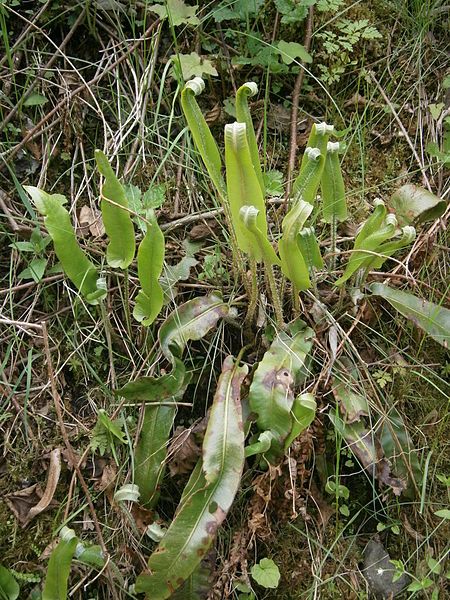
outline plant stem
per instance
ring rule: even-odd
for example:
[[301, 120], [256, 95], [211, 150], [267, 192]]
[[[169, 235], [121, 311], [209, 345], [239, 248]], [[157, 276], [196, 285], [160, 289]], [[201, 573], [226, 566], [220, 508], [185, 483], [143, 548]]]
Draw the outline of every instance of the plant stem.
[[129, 272], [127, 267], [124, 271], [124, 307], [126, 326], [129, 338], [131, 339], [132, 337], [131, 318], [130, 307], [129, 284]]
[[283, 315], [281, 303], [276, 284], [274, 275], [273, 266], [265, 262], [265, 270], [268, 284], [275, 313], [276, 321], [277, 325], [281, 328], [285, 327], [284, 326], [283, 319]]
[[292, 302], [293, 312], [296, 317], [299, 316], [300, 312], [299, 291], [295, 285], [296, 284], [292, 284]]
[[332, 218], [330, 236], [331, 234], [331, 254], [330, 271], [335, 271], [336, 267], [336, 258], [337, 260], [336, 250], [337, 246], [336, 245], [337, 223], [335, 214], [333, 214]]
[[113, 355], [112, 341], [111, 334], [112, 329], [108, 314], [106, 308], [104, 299], [99, 304], [100, 309], [103, 322], [105, 329], [106, 342], [107, 342], [109, 360], [110, 364], [111, 382], [113, 387], [116, 388], [116, 379], [114, 366]]
[[245, 320], [248, 325], [251, 325], [252, 321], [253, 321], [257, 305], [258, 297], [257, 271], [256, 260], [250, 258], [251, 279], [251, 283], [249, 301], [248, 308]]

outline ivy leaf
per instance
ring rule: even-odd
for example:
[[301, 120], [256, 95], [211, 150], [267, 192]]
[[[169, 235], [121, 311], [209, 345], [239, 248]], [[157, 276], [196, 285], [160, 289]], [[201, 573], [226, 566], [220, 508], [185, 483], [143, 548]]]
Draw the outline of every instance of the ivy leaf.
[[289, 65], [294, 62], [296, 58], [299, 58], [301, 62], [308, 63], [312, 63], [312, 58], [304, 46], [298, 43], [294, 42], [286, 42], [282, 40], [278, 42], [277, 46], [283, 62], [287, 65]]
[[172, 55], [172, 59], [177, 62], [181, 71], [183, 79], [187, 81], [193, 77], [196, 76], [200, 77], [204, 75], [218, 76], [218, 73], [210, 60], [201, 58], [196, 52], [192, 52], [189, 54], [184, 54]]
[[183, 0], [167, 0], [166, 4], [155, 4], [148, 7], [149, 10], [158, 14], [161, 18], [165, 18], [169, 17], [173, 25], [176, 26], [184, 24], [193, 25], [198, 25], [201, 21], [195, 16], [198, 6], [199, 5], [191, 6], [187, 6]]
[[265, 588], [277, 588], [280, 580], [280, 573], [278, 567], [272, 559], [264, 558], [259, 563], [252, 566], [251, 570], [251, 574], [254, 580], [261, 586]]

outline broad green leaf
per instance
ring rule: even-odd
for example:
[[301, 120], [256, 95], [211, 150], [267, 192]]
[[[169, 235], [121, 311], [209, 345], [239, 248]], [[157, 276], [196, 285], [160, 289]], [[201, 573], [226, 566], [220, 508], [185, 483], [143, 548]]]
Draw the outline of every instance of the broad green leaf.
[[[79, 561], [89, 566], [95, 567], [99, 569], [103, 568], [105, 564], [105, 557], [103, 551], [99, 545], [94, 545], [86, 547], [79, 544], [75, 553], [75, 558]], [[80, 545], [81, 547], [79, 552]]]
[[391, 464], [396, 474], [403, 478], [408, 483], [406, 491], [409, 497], [414, 497], [415, 490], [419, 489], [422, 481], [422, 471], [419, 461], [419, 455], [413, 444], [402, 416], [392, 407], [387, 416], [381, 425], [380, 432], [380, 440], [383, 451], [387, 459]]
[[411, 244], [414, 240], [416, 236], [416, 231], [414, 227], [410, 226], [404, 226], [401, 231], [401, 236], [397, 239], [393, 239], [382, 244], [377, 249], [377, 253], [381, 256], [374, 257], [367, 266], [367, 270], [380, 269], [386, 260], [399, 250]]
[[347, 220], [347, 207], [345, 197], [345, 189], [338, 152], [340, 147], [339, 142], [328, 142], [325, 163], [320, 185], [321, 186], [323, 218], [326, 223], [333, 223]]
[[413, 225], [429, 221], [433, 221], [443, 215], [447, 206], [447, 202], [423, 188], [412, 184], [406, 184], [393, 193], [388, 202], [389, 207], [394, 211], [400, 225]]
[[352, 367], [351, 362], [343, 359], [338, 364], [337, 373], [333, 380], [333, 386], [332, 391], [335, 399], [345, 423], [350, 424], [361, 420], [361, 418], [370, 414], [368, 399], [360, 383], [357, 370]]
[[273, 434], [269, 431], [265, 431], [260, 433], [256, 442], [254, 442], [245, 448], [245, 457], [247, 458], [256, 454], [264, 454], [269, 450], [271, 445], [274, 438]]
[[166, 0], [166, 3], [149, 5], [146, 9], [158, 14], [160, 18], [169, 18], [172, 25], [177, 26], [184, 24], [192, 25], [194, 26], [199, 25], [200, 21], [196, 16], [196, 12], [198, 8], [198, 5], [191, 6], [187, 5], [183, 0]]
[[188, 81], [193, 77], [201, 77], [205, 75], [218, 76], [218, 73], [210, 59], [200, 57], [196, 52], [192, 52], [189, 54], [184, 54], [172, 55], [171, 59], [176, 64], [178, 64], [184, 81]]
[[230, 355], [223, 364], [222, 375], [216, 393], [202, 447], [203, 461], [203, 471], [208, 485], [215, 483], [228, 467], [226, 463], [230, 465], [237, 464], [242, 460], [243, 452], [243, 435], [239, 431], [239, 426], [242, 422], [242, 411], [240, 401], [240, 386], [248, 370], [247, 366], [239, 367], [234, 364], [234, 359]]
[[163, 305], [163, 291], [159, 281], [163, 266], [164, 260], [165, 246], [164, 235], [159, 227], [155, 217], [151, 219], [152, 226], [147, 229], [145, 236], [139, 246], [137, 258], [138, 275], [141, 287], [136, 298], [136, 303], [133, 314], [136, 320], [147, 326], [151, 324], [157, 317]]
[[291, 414], [292, 418], [292, 428], [284, 443], [285, 452], [286, 452], [294, 440], [305, 430], [311, 425], [315, 417], [317, 405], [313, 394], [309, 393], [304, 393], [295, 398], [292, 408]]
[[218, 321], [228, 315], [229, 308], [218, 293], [213, 293], [208, 296], [195, 298], [176, 308], [161, 326], [158, 335], [161, 348], [165, 356], [170, 359], [173, 355], [171, 347], [176, 346], [178, 352], [182, 353], [188, 340], [199, 340], [205, 336], [210, 330], [216, 326]]
[[176, 590], [174, 594], [171, 596], [171, 600], [205, 600], [211, 590], [213, 583], [213, 574], [214, 576], [213, 564], [211, 561], [211, 557], [207, 556], [188, 578], [182, 586]]
[[334, 413], [329, 413], [329, 417], [337, 431], [347, 443], [348, 447], [371, 477], [378, 479], [381, 483], [390, 487], [395, 495], [399, 496], [404, 491], [406, 487], [405, 481], [391, 475], [390, 466], [389, 461], [385, 458], [380, 450], [380, 444], [376, 437], [377, 427], [373, 424], [373, 429], [368, 429], [364, 421], [362, 420], [351, 423], [345, 423], [340, 416]]
[[189, 128], [197, 148], [215, 187], [221, 197], [224, 198], [226, 194], [225, 184], [221, 173], [222, 163], [219, 151], [216, 143], [195, 98], [198, 95], [203, 91], [205, 86], [203, 81], [200, 77], [196, 77], [187, 83], [181, 93], [181, 105]]
[[447, 349], [450, 344], [450, 310], [443, 307], [417, 297], [412, 294], [392, 288], [387, 285], [379, 283], [372, 283], [368, 287], [372, 294], [382, 297], [390, 303], [396, 310], [409, 319], [417, 326], [422, 329], [436, 341]]
[[[98, 170], [105, 179], [102, 189], [101, 211], [105, 229], [109, 239], [106, 256], [108, 264], [112, 267], [118, 267], [125, 270], [131, 263], [134, 257], [135, 251], [135, 236], [133, 223], [129, 212], [123, 209], [128, 209], [128, 203], [124, 188], [120, 183], [115, 174], [104, 153], [96, 149], [95, 154]], [[111, 200], [114, 204], [107, 201]]]
[[258, 227], [257, 223], [259, 211], [253, 206], [243, 206], [240, 210], [239, 216], [243, 224], [249, 233], [249, 242], [252, 236], [252, 257], [258, 262], [262, 261], [267, 265], [280, 265], [280, 260], [276, 254], [266, 235], [263, 234]]
[[78, 542], [77, 538], [73, 533], [72, 537], [68, 536], [61, 539], [58, 544], [52, 552], [48, 564], [46, 577], [42, 594], [42, 600], [67, 600], [68, 579], [70, 574], [70, 570], [72, 559], [75, 553]]
[[155, 506], [159, 499], [161, 482], [165, 472], [165, 462], [167, 454], [167, 446], [176, 411], [176, 406], [155, 405], [147, 404], [138, 443], [135, 452], [134, 480], [140, 491], [140, 503], [147, 508], [151, 508]]
[[[141, 492], [141, 502], [148, 507], [154, 506], [159, 496], [159, 486], [165, 470], [166, 447], [175, 416], [175, 404], [182, 396], [190, 380], [190, 376], [181, 358], [188, 341], [200, 339], [216, 326], [218, 321], [228, 314], [229, 308], [217, 293], [209, 296], [196, 298], [175, 309], [161, 326], [159, 332], [159, 341], [163, 354], [171, 363], [173, 368], [169, 373], [160, 377], [143, 377], [119, 389], [116, 393], [134, 402], [143, 402], [147, 403], [143, 425], [136, 448], [134, 478]], [[157, 403], [165, 400], [174, 404], [174, 406], [164, 406]]]
[[397, 221], [394, 215], [388, 215], [383, 223], [381, 223], [376, 231], [366, 237], [360, 237], [365, 227], [356, 238], [354, 248], [343, 274], [335, 283], [336, 287], [342, 285], [355, 273], [360, 269], [368, 266], [375, 257], [374, 254], [383, 243], [394, 236], [397, 226]]
[[274, 589], [278, 587], [280, 579], [280, 573], [278, 567], [272, 559], [265, 558], [251, 567], [251, 574], [253, 579], [261, 586], [267, 589]]
[[[337, 132], [332, 124], [331, 126], [325, 122], [313, 123], [307, 143], [307, 148], [318, 148], [323, 156], [326, 157], [328, 142], [331, 135], [339, 137], [343, 137], [346, 132]], [[306, 151], [301, 160], [300, 173], [305, 168], [308, 158]]]
[[314, 203], [321, 180], [322, 175], [325, 162], [325, 153], [322, 153], [318, 147], [310, 147], [306, 148], [299, 174], [293, 185], [293, 190], [294, 198], [300, 198], [312, 205]]
[[58, 259], [61, 263], [64, 272], [90, 304], [98, 304], [100, 300], [106, 296], [106, 290], [99, 279], [96, 267], [88, 258], [78, 244], [69, 213], [63, 205], [68, 201], [64, 196], [57, 194], [51, 195], [33, 186], [24, 186], [34, 203], [38, 212], [44, 215], [44, 223], [52, 239], [55, 252]]
[[3, 600], [16, 600], [18, 597], [20, 592], [20, 588], [17, 582], [9, 570], [5, 567], [0, 564], [0, 597]]
[[259, 182], [263, 196], [265, 193], [265, 188], [259, 155], [257, 142], [252, 120], [248, 104], [248, 98], [256, 95], [258, 91], [257, 83], [252, 82], [247, 82], [240, 87], [237, 91], [235, 104], [236, 116], [236, 122], [245, 123], [246, 127], [246, 133], [248, 145], [252, 161], [253, 167]]
[[297, 237], [297, 243], [300, 251], [309, 269], [315, 268], [318, 269], [322, 269], [324, 265], [314, 227], [302, 228]]
[[440, 518], [447, 520], [450, 520], [450, 510], [448, 509], [442, 509], [435, 512], [433, 513]]
[[121, 443], [126, 443], [125, 435], [120, 426], [116, 422], [111, 420], [104, 409], [99, 409], [98, 414], [98, 418], [104, 428]]
[[44, 96], [37, 93], [33, 93], [25, 99], [23, 103], [23, 106], [29, 107], [30, 106], [38, 106], [43, 105], [48, 102], [48, 99]]
[[279, 41], [277, 46], [284, 64], [289, 65], [293, 63], [297, 58], [302, 62], [307, 63], [312, 63], [312, 58], [308, 51], [306, 50], [304, 46], [296, 42], [286, 42], [282, 40]]
[[44, 274], [47, 263], [47, 259], [43, 258], [34, 258], [29, 264], [27, 268], [20, 272], [18, 276], [19, 279], [31, 279], [38, 283], [42, 278]]
[[125, 484], [115, 492], [114, 497], [114, 501], [118, 503], [121, 502], [137, 502], [140, 497], [140, 492], [139, 487], [135, 484]]
[[255, 226], [267, 240], [267, 225], [263, 193], [256, 173], [254, 169], [246, 132], [247, 128], [246, 123], [236, 123], [225, 125], [225, 157], [228, 198], [231, 214], [232, 224], [235, 231], [238, 245], [243, 252], [259, 261], [262, 257], [255, 245], [255, 239], [245, 226], [240, 217], [240, 210], [249, 204], [251, 198], [251, 204], [258, 212], [256, 217]]
[[307, 265], [298, 244], [298, 235], [312, 211], [314, 207], [309, 203], [299, 198], [284, 218], [282, 224], [282, 229], [283, 233], [278, 245], [281, 261], [281, 267], [285, 276], [289, 278], [298, 290], [302, 291], [308, 289], [311, 285]]
[[255, 16], [257, 14], [264, 4], [264, 0], [222, 0], [218, 6], [212, 10], [213, 17], [216, 22], [221, 22], [225, 20], [239, 20], [245, 22], [250, 18]]
[[117, 390], [115, 394], [121, 396], [131, 402], [136, 403], [144, 402], [147, 403], [155, 403], [169, 399], [181, 389], [186, 379], [186, 370], [183, 361], [174, 356], [172, 364], [173, 368], [169, 373], [158, 377], [145, 376], [128, 383], [123, 387]]
[[286, 332], [279, 332], [255, 371], [249, 392], [249, 400], [250, 410], [256, 414], [256, 421], [260, 432], [270, 431], [274, 435], [271, 451], [265, 455], [272, 460], [281, 454], [283, 444], [292, 429], [292, 417], [291, 412], [294, 401], [294, 390], [308, 375], [307, 358], [312, 346], [313, 331], [309, 328], [305, 328], [292, 335]]
[[[214, 400], [205, 436], [203, 456], [207, 464], [206, 471], [211, 483], [207, 483], [204, 472], [200, 467], [195, 469], [187, 485], [189, 492], [183, 494], [182, 501], [167, 532], [148, 562], [149, 571], [140, 575], [136, 582], [136, 592], [146, 592], [153, 600], [163, 600], [169, 597], [195, 570], [213, 542], [218, 528], [225, 518], [237, 492], [244, 464], [244, 438], [240, 399], [240, 387], [247, 372], [247, 367], [240, 367], [234, 363], [232, 357], [228, 357], [224, 363]], [[220, 443], [214, 443], [214, 432], [221, 432]], [[220, 405], [226, 406], [227, 419], [223, 421], [224, 411]]]

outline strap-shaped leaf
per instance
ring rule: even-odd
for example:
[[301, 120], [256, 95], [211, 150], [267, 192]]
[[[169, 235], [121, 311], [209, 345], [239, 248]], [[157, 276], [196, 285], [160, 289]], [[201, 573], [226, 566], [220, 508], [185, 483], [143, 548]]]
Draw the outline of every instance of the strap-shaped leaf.
[[313, 210], [313, 206], [309, 203], [299, 199], [283, 219], [282, 228], [283, 233], [278, 245], [281, 261], [281, 267], [285, 276], [289, 278], [298, 290], [302, 291], [308, 289], [311, 285], [307, 265], [298, 245], [297, 240], [298, 233], [301, 231], [307, 219]]
[[190, 380], [190, 376], [181, 358], [188, 341], [200, 339], [216, 326], [218, 321], [229, 313], [229, 308], [217, 293], [206, 297], [195, 298], [173, 311], [159, 329], [159, 341], [163, 354], [173, 365], [172, 371], [160, 377], [143, 377], [121, 388], [115, 393], [135, 402], [146, 402], [145, 415], [136, 451], [134, 478], [141, 492], [140, 501], [147, 507], [153, 507], [159, 498], [159, 485], [165, 471], [166, 448], [175, 415], [175, 406], [151, 405], [165, 400], [174, 403], [181, 398]]
[[323, 218], [326, 223], [333, 223], [347, 220], [347, 207], [345, 197], [345, 189], [338, 152], [340, 148], [339, 142], [328, 142], [325, 163], [320, 185], [321, 186], [322, 202]]
[[51, 553], [47, 569], [47, 573], [42, 594], [42, 600], [67, 600], [68, 581], [72, 559], [77, 548], [78, 540], [73, 531], [66, 529], [66, 535], [62, 537], [55, 548]]
[[51, 195], [40, 189], [32, 186], [25, 186], [37, 209], [44, 217], [44, 223], [53, 242], [55, 253], [62, 266], [64, 272], [84, 297], [91, 304], [98, 304], [106, 295], [106, 288], [102, 279], [99, 279], [96, 267], [89, 259], [78, 244], [69, 213], [63, 205], [68, 201], [64, 196], [57, 194]]
[[303, 257], [304, 258], [309, 269], [315, 268], [318, 269], [322, 269], [324, 265], [314, 227], [310, 226], [302, 229], [297, 236], [297, 242]]
[[294, 199], [299, 197], [310, 204], [314, 203], [321, 180], [324, 167], [326, 150], [323, 153], [318, 147], [307, 147], [302, 162], [300, 172], [293, 185], [293, 189]]
[[414, 240], [416, 236], [416, 231], [414, 227], [410, 226], [406, 226], [402, 228], [402, 236], [398, 239], [389, 241], [382, 244], [377, 248], [377, 253], [381, 256], [372, 258], [373, 259], [367, 267], [367, 270], [380, 269], [386, 260], [399, 250], [411, 244]]
[[[307, 143], [307, 147], [318, 148], [324, 156], [326, 153], [327, 145], [331, 134], [336, 135], [335, 129], [333, 125], [330, 125], [324, 122], [316, 124], [313, 124], [311, 130]], [[304, 155], [302, 162], [306, 159]]]
[[18, 598], [20, 591], [19, 585], [12, 574], [7, 568], [0, 564], [0, 597], [3, 600], [15, 600]]
[[205, 85], [203, 80], [199, 77], [197, 77], [187, 82], [181, 93], [181, 104], [188, 126], [201, 157], [212, 180], [214, 185], [222, 198], [225, 197], [226, 191], [225, 184], [221, 173], [222, 163], [219, 151], [216, 143], [195, 98], [204, 90]]
[[387, 285], [379, 283], [372, 283], [368, 287], [371, 293], [381, 297], [388, 301], [396, 310], [409, 319], [417, 326], [422, 329], [436, 341], [446, 348], [450, 348], [450, 310], [425, 300], [418, 298], [414, 295], [397, 289], [392, 288]]
[[[101, 209], [104, 226], [109, 239], [106, 256], [108, 264], [112, 267], [117, 267], [125, 270], [131, 263], [134, 257], [135, 251], [135, 236], [133, 223], [129, 212], [120, 207], [128, 208], [128, 201], [123, 187], [120, 183], [115, 174], [104, 153], [96, 149], [95, 154], [98, 170], [105, 179], [102, 189]], [[108, 202], [108, 199], [114, 203]]]
[[256, 369], [249, 392], [249, 403], [251, 411], [257, 415], [256, 421], [260, 432], [270, 431], [274, 437], [270, 454], [266, 454], [269, 460], [274, 460], [281, 453], [284, 441], [292, 430], [292, 423], [291, 412], [294, 401], [294, 390], [308, 375], [307, 358], [312, 346], [313, 331], [309, 328], [304, 328], [292, 335], [286, 332], [279, 332]]
[[[210, 482], [209, 485], [202, 470], [195, 469], [188, 484], [189, 492], [183, 495], [183, 500], [167, 532], [148, 562], [149, 572], [141, 574], [136, 581], [136, 592], [146, 592], [153, 600], [163, 600], [169, 597], [194, 571], [213, 542], [218, 528], [225, 518], [239, 487], [244, 461], [244, 438], [240, 398], [240, 388], [248, 367], [239, 367], [230, 356], [225, 360], [216, 392], [206, 433], [203, 451], [203, 460], [207, 463], [205, 469]], [[220, 431], [220, 438], [215, 437]]]
[[285, 452], [286, 452], [294, 440], [305, 430], [311, 425], [315, 417], [317, 406], [313, 393], [304, 393], [295, 398], [291, 412], [292, 418], [292, 428], [284, 443]]
[[176, 308], [161, 326], [158, 335], [161, 348], [165, 356], [171, 360], [173, 356], [172, 348], [176, 347], [181, 354], [183, 352], [188, 341], [193, 340], [199, 340], [205, 336], [208, 332], [216, 326], [218, 321], [228, 315], [229, 310], [229, 306], [223, 301], [222, 297], [217, 291], [207, 296], [195, 298]]
[[356, 271], [367, 266], [375, 258], [374, 254], [382, 243], [393, 236], [397, 227], [397, 222], [394, 215], [388, 215], [382, 227], [367, 237], [359, 241], [358, 248], [356, 250], [356, 244], [342, 276], [335, 282], [335, 286], [339, 286], [346, 282]]
[[374, 209], [372, 213], [365, 222], [355, 239], [354, 249], [360, 248], [365, 239], [373, 234], [377, 232], [382, 225], [385, 220], [387, 212], [386, 206], [382, 200], [376, 199], [374, 205]]
[[258, 228], [257, 221], [259, 211], [253, 206], [245, 206], [241, 208], [239, 215], [242, 222], [249, 232], [253, 237], [252, 252], [252, 257], [258, 262], [262, 261], [267, 265], [271, 265], [275, 264], [280, 265], [280, 261], [268, 239]]
[[134, 462], [134, 482], [139, 488], [140, 494], [139, 503], [148, 508], [155, 506], [159, 498], [161, 481], [165, 472], [165, 461], [167, 453], [167, 445], [176, 411], [176, 406], [155, 405], [146, 404], [140, 437], [136, 448]]
[[250, 204], [259, 211], [256, 220], [256, 226], [263, 235], [267, 238], [267, 226], [264, 199], [257, 176], [254, 170], [246, 133], [246, 123], [236, 123], [225, 125], [225, 156], [227, 189], [233, 227], [235, 231], [238, 245], [241, 250], [253, 258], [254, 238], [244, 225], [240, 217], [241, 208]]
[[238, 122], [246, 124], [246, 132], [249, 149], [252, 160], [253, 167], [259, 182], [263, 196], [265, 193], [265, 188], [259, 155], [257, 142], [252, 120], [248, 104], [248, 97], [251, 97], [257, 94], [258, 90], [257, 84], [253, 82], [247, 82], [237, 89], [235, 106], [236, 110], [236, 118]]
[[163, 291], [159, 281], [163, 267], [165, 248], [164, 235], [159, 227], [155, 217], [151, 218], [151, 226], [147, 227], [147, 231], [139, 247], [137, 255], [137, 261], [138, 275], [141, 287], [136, 298], [136, 303], [133, 314], [136, 320], [142, 322], [143, 325], [148, 326], [155, 320], [162, 308], [164, 299]]

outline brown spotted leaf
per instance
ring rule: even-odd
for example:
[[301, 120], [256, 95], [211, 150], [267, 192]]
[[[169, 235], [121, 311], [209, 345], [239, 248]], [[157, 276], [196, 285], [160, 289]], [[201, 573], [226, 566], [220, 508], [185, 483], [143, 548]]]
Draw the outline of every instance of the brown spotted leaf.
[[[224, 363], [214, 400], [203, 446], [203, 458], [210, 483], [208, 484], [200, 463], [194, 470], [184, 492], [174, 519], [167, 532], [148, 562], [149, 571], [140, 575], [136, 582], [136, 592], [146, 592], [153, 600], [163, 600], [170, 597], [195, 570], [210, 547], [214, 539], [218, 528], [224, 520], [238, 490], [244, 463], [244, 437], [240, 399], [240, 386], [247, 372], [247, 367], [239, 367], [229, 356]], [[215, 444], [212, 438], [219, 435]]]
[[340, 417], [330, 412], [329, 416], [336, 430], [344, 439], [347, 443], [349, 448], [364, 468], [372, 477], [377, 479], [382, 484], [391, 488], [395, 495], [399, 496], [406, 488], [405, 482], [391, 474], [390, 463], [385, 457], [383, 450], [379, 441], [372, 430], [368, 430], [363, 420], [349, 424], [342, 421]]

